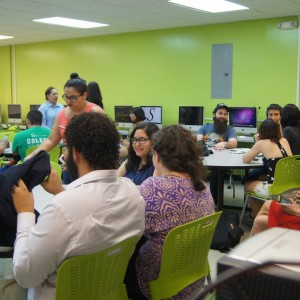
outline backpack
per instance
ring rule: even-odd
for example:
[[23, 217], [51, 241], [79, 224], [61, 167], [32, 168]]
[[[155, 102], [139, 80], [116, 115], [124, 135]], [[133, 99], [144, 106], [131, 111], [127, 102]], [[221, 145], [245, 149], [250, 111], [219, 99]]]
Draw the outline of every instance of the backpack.
[[238, 244], [239, 244], [241, 237], [244, 233], [242, 229], [239, 225], [239, 217], [238, 213], [223, 211], [217, 224], [210, 248], [213, 249], [218, 250], [222, 252], [228, 252], [232, 248]]

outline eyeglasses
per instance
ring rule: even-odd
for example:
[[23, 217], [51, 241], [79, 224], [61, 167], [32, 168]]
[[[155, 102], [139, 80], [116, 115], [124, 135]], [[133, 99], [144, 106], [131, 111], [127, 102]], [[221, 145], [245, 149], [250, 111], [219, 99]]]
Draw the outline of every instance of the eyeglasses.
[[74, 103], [83, 95], [77, 95], [79, 96], [75, 95], [69, 96], [69, 97], [64, 94], [63, 93], [62, 97], [64, 101], [69, 101], [73, 103]]
[[142, 137], [138, 139], [134, 138], [131, 138], [130, 140], [132, 144], [137, 144], [135, 143], [139, 142], [139, 144], [143, 145], [149, 140], [151, 139]]

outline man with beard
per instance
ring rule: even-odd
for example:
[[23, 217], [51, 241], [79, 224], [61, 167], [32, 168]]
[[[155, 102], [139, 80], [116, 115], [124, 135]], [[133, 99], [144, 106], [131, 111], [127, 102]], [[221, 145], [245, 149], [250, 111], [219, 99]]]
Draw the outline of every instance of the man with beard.
[[[204, 140], [206, 144], [209, 149], [220, 150], [233, 148], [237, 148], [237, 136], [235, 131], [233, 127], [227, 125], [229, 108], [223, 103], [219, 103], [215, 108], [213, 112], [213, 119], [214, 123], [208, 123], [201, 127], [197, 135], [197, 140]], [[210, 179], [210, 189], [216, 205], [218, 201], [218, 195], [217, 190], [218, 180], [216, 171], [212, 171]]]
[[64, 190], [55, 171], [51, 170], [49, 178], [42, 184], [45, 190], [55, 195], [52, 201], [46, 206], [35, 225], [34, 202], [32, 193], [28, 191], [22, 179], [12, 188], [13, 201], [18, 214], [17, 221], [17, 234], [13, 259], [13, 269], [16, 280], [22, 287], [29, 288], [28, 299], [54, 299], [57, 271], [62, 263], [70, 257], [98, 252], [132, 236], [143, 235], [145, 220], [145, 205], [137, 187], [132, 181], [124, 177], [117, 177], [116, 168], [119, 155], [119, 136], [115, 127], [106, 117], [99, 114], [90, 112], [74, 116], [67, 126], [65, 135], [67, 144], [66, 163], [71, 176], [74, 181]]

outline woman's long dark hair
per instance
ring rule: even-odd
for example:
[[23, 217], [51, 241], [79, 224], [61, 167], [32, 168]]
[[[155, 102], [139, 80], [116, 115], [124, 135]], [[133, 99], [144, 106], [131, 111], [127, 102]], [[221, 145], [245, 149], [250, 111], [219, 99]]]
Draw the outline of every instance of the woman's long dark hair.
[[280, 129], [280, 125], [273, 121], [272, 119], [268, 118], [262, 122], [259, 128], [259, 139], [263, 140], [264, 139], [269, 139], [274, 143], [278, 143], [279, 141], [282, 137]]
[[[134, 127], [134, 128], [130, 136], [130, 140], [131, 139], [135, 136], [134, 135], [137, 130], [144, 130], [147, 136], [151, 141], [153, 134], [159, 130], [159, 127], [153, 123], [145, 122], [144, 122]], [[131, 171], [135, 170], [138, 165], [140, 164], [141, 158], [137, 156], [134, 150], [131, 141], [128, 150], [128, 160], [126, 165], [125, 166], [127, 171]], [[152, 156], [151, 151], [150, 151], [147, 158], [147, 162], [145, 166], [142, 167], [145, 168], [149, 166], [152, 162]]]
[[191, 177], [195, 191], [201, 191], [205, 189], [206, 169], [203, 164], [201, 157], [203, 157], [202, 148], [196, 141], [191, 132], [178, 125], [171, 125], [162, 129], [153, 136], [152, 141], [152, 148], [157, 153], [160, 158], [162, 163], [168, 170], [181, 173], [187, 173]]
[[88, 101], [96, 104], [102, 108], [103, 109], [102, 95], [100, 89], [100, 88], [97, 82], [91, 81], [93, 82], [89, 82], [87, 87], [88, 97]]

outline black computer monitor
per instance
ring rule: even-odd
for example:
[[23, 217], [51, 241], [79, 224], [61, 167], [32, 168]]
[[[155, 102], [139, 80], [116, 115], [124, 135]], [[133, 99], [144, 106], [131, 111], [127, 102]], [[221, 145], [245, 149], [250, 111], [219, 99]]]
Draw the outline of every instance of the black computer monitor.
[[178, 120], [179, 124], [183, 126], [183, 127], [192, 131], [198, 131], [203, 124], [204, 107], [202, 106], [179, 106], [178, 115]]
[[22, 123], [21, 110], [21, 105], [19, 104], [8, 104], [8, 123], [20, 124]]
[[161, 125], [162, 123], [162, 106], [141, 106], [141, 107], [144, 111], [146, 119], [146, 121], [154, 123], [158, 125]]
[[229, 107], [229, 125], [234, 127], [235, 131], [238, 133], [242, 133], [248, 135], [257, 133], [257, 114], [256, 107]]
[[41, 105], [42, 104], [30, 104], [30, 111], [33, 110], [38, 110]]
[[133, 125], [130, 118], [130, 114], [132, 107], [133, 106], [114, 106], [114, 110], [116, 126], [119, 127], [132, 127]]

